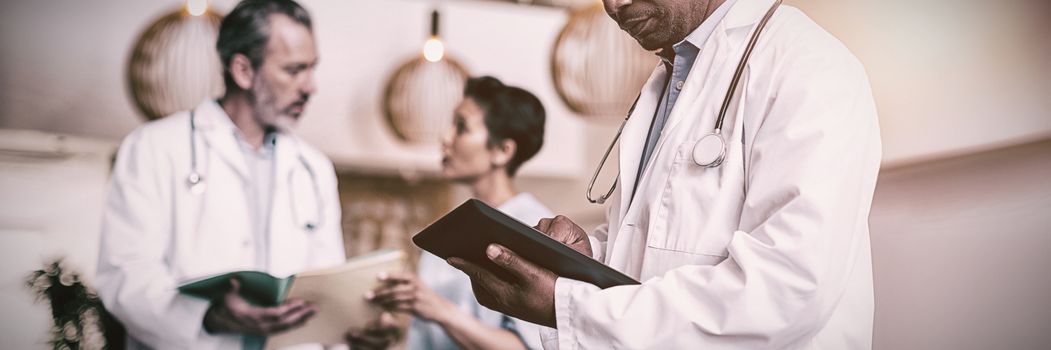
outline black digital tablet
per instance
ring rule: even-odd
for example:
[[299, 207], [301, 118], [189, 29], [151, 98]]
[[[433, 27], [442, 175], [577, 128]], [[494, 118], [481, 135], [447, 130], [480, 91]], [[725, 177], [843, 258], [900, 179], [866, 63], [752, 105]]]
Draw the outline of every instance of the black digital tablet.
[[488, 245], [494, 243], [504, 246], [526, 259], [555, 273], [556, 275], [593, 284], [603, 289], [618, 285], [639, 284], [639, 282], [618, 271], [574, 250], [527, 225], [499, 211], [476, 199], [470, 199], [414, 236], [413, 241], [417, 246], [442, 258], [458, 257], [481, 266], [505, 278], [509, 278], [506, 272], [491, 262], [485, 255], [485, 250]]

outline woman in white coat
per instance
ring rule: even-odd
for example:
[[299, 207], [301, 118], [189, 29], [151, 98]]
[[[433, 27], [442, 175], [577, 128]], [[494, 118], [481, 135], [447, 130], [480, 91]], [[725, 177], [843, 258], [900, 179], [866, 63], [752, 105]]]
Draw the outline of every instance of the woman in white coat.
[[[620, 149], [620, 183], [608, 209], [608, 223], [589, 235], [567, 219], [544, 220], [539, 227], [552, 236], [641, 281], [641, 285], [601, 289], [589, 284], [555, 276], [500, 246], [486, 250], [492, 260], [529, 283], [505, 282], [467, 262], [452, 261], [470, 275], [483, 305], [557, 329], [545, 332], [545, 347], [567, 349], [619, 348], [640, 349], [866, 349], [871, 347], [873, 295], [867, 219], [881, 154], [876, 112], [867, 77], [861, 64], [843, 45], [795, 8], [775, 5], [773, 0], [690, 1], [680, 0], [626, 1], [606, 0], [606, 11], [647, 49], [669, 48], [703, 27], [702, 21], [711, 26], [710, 36], [702, 41], [685, 83], [668, 80], [665, 66], [658, 67], [647, 83], [624, 129]], [[727, 141], [721, 165], [701, 166], [700, 140], [713, 131], [724, 97], [752, 34], [771, 8], [775, 9], [744, 68], [737, 92], [729, 101], [727, 115], [719, 133]], [[668, 85], [680, 95], [657, 134], [648, 164], [640, 160]], [[721, 10], [722, 18], [706, 22]]]
[[[129, 334], [129, 348], [182, 349], [236, 349], [261, 348], [264, 335], [301, 324], [311, 317], [312, 307], [296, 300], [274, 308], [248, 305], [235, 291], [218, 301], [199, 300], [179, 294], [176, 289], [182, 280], [237, 270], [258, 270], [282, 277], [308, 269], [336, 265], [345, 261], [336, 179], [330, 160], [300, 140], [273, 127], [295, 122], [313, 89], [313, 69], [316, 57], [309, 17], [301, 7], [290, 1], [251, 1], [241, 3], [222, 21], [218, 48], [226, 68], [227, 92], [220, 101], [208, 100], [193, 108], [144, 125], [127, 136], [119, 150], [105, 205], [96, 285], [105, 307], [121, 321]], [[304, 68], [291, 71], [282, 68], [292, 65]], [[253, 45], [265, 46], [267, 50], [250, 50]]]

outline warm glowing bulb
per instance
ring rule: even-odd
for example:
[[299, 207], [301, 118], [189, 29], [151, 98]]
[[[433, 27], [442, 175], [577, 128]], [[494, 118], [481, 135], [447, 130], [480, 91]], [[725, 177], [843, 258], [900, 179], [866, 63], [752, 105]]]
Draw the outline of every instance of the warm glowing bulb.
[[187, 0], [186, 7], [189, 14], [193, 16], [198, 16], [202, 15], [206, 12], [208, 7], [207, 0]]
[[432, 39], [427, 40], [424, 46], [423, 50], [423, 54], [425, 59], [431, 62], [438, 62], [443, 58], [444, 54], [444, 46], [442, 41], [435, 37], [430, 38]]

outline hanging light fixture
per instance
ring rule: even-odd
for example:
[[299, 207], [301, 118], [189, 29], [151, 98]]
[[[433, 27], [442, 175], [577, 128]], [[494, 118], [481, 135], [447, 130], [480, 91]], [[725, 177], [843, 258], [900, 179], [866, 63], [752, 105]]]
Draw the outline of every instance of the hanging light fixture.
[[223, 88], [221, 63], [215, 48], [221, 16], [209, 10], [206, 0], [188, 0], [184, 6], [163, 16], [148, 26], [135, 43], [128, 63], [127, 72], [129, 93], [140, 111], [149, 119], [157, 119], [178, 111], [192, 108], [205, 99], [215, 97], [222, 93]]
[[444, 45], [439, 36], [439, 13], [435, 9], [431, 14], [431, 36], [425, 43], [423, 49], [423, 55], [426, 60], [430, 62], [440, 62], [444, 56]]
[[658, 62], [655, 55], [641, 48], [636, 41], [618, 27], [606, 14], [601, 2], [573, 10], [567, 23], [559, 35], [552, 53], [552, 77], [557, 92], [569, 108], [582, 116], [611, 117], [619, 118], [623, 116]]
[[389, 125], [400, 140], [416, 144], [434, 144], [438, 142], [442, 133], [450, 124], [454, 109], [461, 100], [463, 87], [468, 77], [467, 71], [457, 62], [447, 54], [439, 33], [439, 11], [433, 11], [431, 15], [431, 27], [430, 36], [423, 46], [422, 55], [413, 57], [399, 67], [388, 81], [384, 96], [384, 111]]
[[200, 16], [207, 12], [208, 7], [207, 4], [207, 0], [188, 0], [186, 6], [187, 13], [193, 16]]

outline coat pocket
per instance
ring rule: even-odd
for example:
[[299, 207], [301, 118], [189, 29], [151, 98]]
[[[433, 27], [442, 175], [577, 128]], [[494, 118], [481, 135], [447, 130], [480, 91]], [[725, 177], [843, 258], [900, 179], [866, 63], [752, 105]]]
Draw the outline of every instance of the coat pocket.
[[684, 251], [648, 246], [645, 253], [646, 257], [640, 274], [642, 280], [662, 275], [669, 271], [679, 267], [690, 265], [699, 266], [714, 266], [727, 258], [724, 256], [705, 254], [701, 254]]
[[650, 234], [647, 240], [647, 246], [661, 251], [678, 252], [693, 255], [704, 255], [722, 258], [727, 256], [727, 246], [738, 226], [743, 198], [742, 172], [739, 146], [731, 142], [722, 166], [711, 168], [700, 166], [693, 161], [692, 152], [698, 141], [698, 136], [679, 144], [659, 202], [655, 204], [656, 212], [650, 224]]

